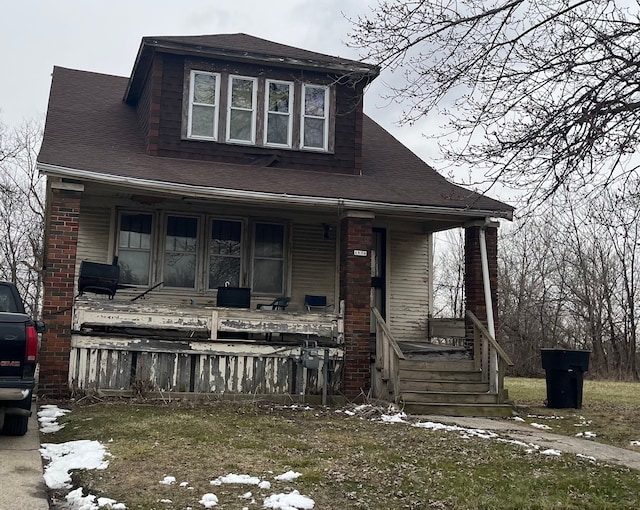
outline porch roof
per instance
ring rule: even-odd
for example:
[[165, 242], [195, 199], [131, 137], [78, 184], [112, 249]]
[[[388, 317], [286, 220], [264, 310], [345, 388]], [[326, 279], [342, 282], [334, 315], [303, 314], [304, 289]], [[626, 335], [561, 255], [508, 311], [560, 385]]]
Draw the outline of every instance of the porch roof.
[[513, 210], [511, 206], [453, 184], [448, 181], [369, 117], [365, 116], [363, 124], [362, 175], [333, 174], [331, 170], [315, 171], [168, 158], [148, 155], [135, 108], [122, 100], [129, 78], [54, 67], [45, 131], [38, 162], [40, 170], [45, 174], [79, 180], [119, 184], [141, 189], [178, 188], [183, 195], [206, 195], [207, 190], [239, 196], [238, 192], [263, 194], [278, 198], [284, 205], [290, 197], [406, 206], [433, 211], [441, 208], [443, 213], [458, 213], [462, 216], [493, 216], [511, 219]]

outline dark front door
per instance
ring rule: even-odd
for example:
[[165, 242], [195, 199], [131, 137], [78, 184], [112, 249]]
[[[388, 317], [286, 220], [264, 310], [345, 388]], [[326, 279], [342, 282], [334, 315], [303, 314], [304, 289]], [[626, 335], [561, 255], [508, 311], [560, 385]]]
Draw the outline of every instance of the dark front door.
[[[377, 308], [384, 319], [386, 320], [386, 229], [373, 228], [373, 247], [371, 253], [371, 304]], [[372, 328], [376, 327], [372, 322]]]

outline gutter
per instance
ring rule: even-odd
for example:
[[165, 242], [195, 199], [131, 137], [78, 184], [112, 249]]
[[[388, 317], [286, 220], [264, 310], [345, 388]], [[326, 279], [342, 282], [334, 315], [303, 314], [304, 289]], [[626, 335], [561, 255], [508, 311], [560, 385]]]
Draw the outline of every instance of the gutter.
[[38, 163], [37, 167], [40, 172], [49, 176], [71, 179], [76, 181], [80, 180], [129, 187], [134, 187], [194, 199], [207, 199], [230, 200], [239, 199], [256, 203], [268, 203], [287, 204], [301, 206], [364, 210], [389, 213], [447, 215], [457, 216], [466, 218], [491, 217], [512, 220], [513, 214], [509, 211], [430, 206], [413, 204], [402, 204], [335, 197], [322, 197], [268, 192], [252, 191], [171, 183], [101, 173], [76, 169], [43, 163]]

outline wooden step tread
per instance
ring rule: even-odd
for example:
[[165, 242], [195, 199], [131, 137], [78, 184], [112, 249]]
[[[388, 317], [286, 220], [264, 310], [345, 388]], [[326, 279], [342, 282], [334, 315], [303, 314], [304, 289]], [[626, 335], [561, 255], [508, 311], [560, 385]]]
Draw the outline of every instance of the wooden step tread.
[[406, 403], [410, 402], [414, 403], [471, 404], [498, 404], [498, 395], [485, 392], [457, 392], [435, 391], [408, 391], [404, 390], [401, 392], [402, 400]]

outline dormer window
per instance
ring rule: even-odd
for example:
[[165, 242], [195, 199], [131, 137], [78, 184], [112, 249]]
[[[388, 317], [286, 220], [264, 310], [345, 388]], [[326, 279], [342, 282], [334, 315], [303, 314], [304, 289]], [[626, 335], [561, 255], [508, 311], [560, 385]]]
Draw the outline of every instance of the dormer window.
[[266, 80], [265, 115], [265, 145], [287, 147], [292, 147], [292, 127], [293, 83], [280, 81]]
[[190, 80], [183, 93], [183, 114], [182, 137], [192, 140], [224, 142], [230, 145], [241, 145], [270, 148], [331, 153], [335, 150], [334, 132], [335, 114], [335, 91], [332, 86], [263, 76], [248, 76], [230, 73], [211, 66], [204, 66], [206, 70], [195, 70], [188, 61], [185, 71], [185, 79]]
[[237, 76], [230, 76], [229, 83], [228, 116], [227, 114], [227, 142], [255, 144], [256, 110], [257, 79]]
[[216, 140], [218, 129], [218, 111], [220, 74], [198, 71], [191, 71], [190, 78], [189, 106], [188, 119], [188, 137], [193, 138], [209, 140]]
[[301, 125], [302, 131], [301, 139], [302, 141], [302, 148], [327, 151], [328, 129], [328, 87], [324, 87], [312, 85], [303, 85], [303, 92], [302, 119]]

